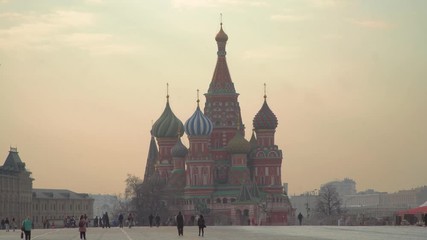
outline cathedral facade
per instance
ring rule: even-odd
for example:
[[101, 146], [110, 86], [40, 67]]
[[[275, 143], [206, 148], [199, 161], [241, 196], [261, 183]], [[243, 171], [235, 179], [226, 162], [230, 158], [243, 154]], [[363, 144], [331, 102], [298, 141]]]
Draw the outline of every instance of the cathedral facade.
[[[262, 107], [253, 119], [253, 132], [249, 141], [244, 138], [244, 125], [242, 121], [238, 96], [229, 72], [226, 59], [226, 45], [228, 38], [222, 27], [222, 22], [221, 27], [215, 38], [218, 47], [216, 67], [208, 91], [204, 95], [206, 99], [203, 111], [199, 105], [199, 98], [194, 113], [184, 124], [173, 112], [170, 106], [168, 94], [165, 108], [161, 116], [153, 125], [151, 131], [152, 135], [144, 178], [144, 183], [155, 178], [165, 183], [164, 194], [172, 197], [164, 201], [176, 211], [181, 211], [187, 220], [202, 213], [209, 224], [224, 225], [286, 225], [292, 222], [294, 212], [282, 185], [281, 171], [283, 155], [281, 150], [275, 143], [275, 133], [278, 121], [275, 115], [269, 107], [265, 95]], [[188, 148], [180, 141], [185, 132], [189, 141]]]

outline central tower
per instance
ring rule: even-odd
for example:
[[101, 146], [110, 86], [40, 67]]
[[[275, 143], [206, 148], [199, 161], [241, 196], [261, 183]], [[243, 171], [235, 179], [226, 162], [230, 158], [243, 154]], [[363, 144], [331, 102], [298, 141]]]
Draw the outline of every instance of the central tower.
[[[210, 147], [212, 151], [212, 156], [213, 160], [218, 161], [229, 159], [231, 159], [225, 148], [231, 138], [233, 138], [238, 130], [238, 126], [240, 126], [241, 135], [244, 135], [244, 127], [242, 123], [240, 106], [238, 100], [237, 101], [239, 95], [235, 90], [234, 84], [231, 79], [226, 59], [226, 45], [228, 38], [227, 34], [223, 30], [221, 22], [220, 29], [215, 38], [218, 47], [217, 56], [217, 61], [212, 80], [211, 80], [208, 91], [205, 95], [206, 99], [204, 113], [213, 123], [213, 129], [210, 140]], [[226, 181], [226, 176], [220, 176], [225, 174], [222, 168], [217, 171], [218, 173], [215, 177], [221, 181]], [[224, 162], [225, 166], [230, 164]]]

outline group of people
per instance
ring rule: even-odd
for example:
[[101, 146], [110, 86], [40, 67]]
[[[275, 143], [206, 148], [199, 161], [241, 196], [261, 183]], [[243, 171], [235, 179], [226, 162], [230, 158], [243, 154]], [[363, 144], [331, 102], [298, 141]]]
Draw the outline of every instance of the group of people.
[[158, 227], [160, 226], [160, 220], [161, 220], [159, 215], [157, 213], [155, 217], [154, 218], [153, 214], [150, 214], [148, 218], [149, 218], [149, 224], [151, 228], [153, 225], [153, 221], [155, 221], [155, 226]]
[[[28, 216], [22, 223], [21, 230], [21, 238], [23, 239], [25, 234], [25, 240], [31, 240], [31, 231], [33, 227], [32, 222]], [[88, 225], [88, 219], [86, 215], [81, 215], [78, 224], [78, 228], [80, 235], [80, 240], [86, 240], [86, 233]], [[180, 211], [175, 219], [178, 232], [178, 236], [183, 236], [184, 230], [184, 217]], [[202, 214], [198, 216], [197, 223], [199, 231], [199, 236], [204, 236], [204, 228], [206, 228], [205, 220]], [[151, 213], [149, 217], [150, 227], [154, 226], [153, 225], [153, 221], [154, 219], [158, 228], [160, 224], [160, 218], [158, 214], [154, 217]], [[104, 223], [102, 224], [103, 228], [107, 223], [109, 228], [108, 217], [108, 213], [105, 213], [102, 219]], [[128, 215], [129, 229], [133, 224], [133, 215], [131, 213]], [[124, 218], [123, 214], [119, 214], [119, 227], [123, 228], [123, 222]]]
[[[129, 213], [129, 214], [127, 218], [128, 226], [130, 229], [133, 225], [134, 227], [134, 218], [132, 214], [133, 213]], [[118, 218], [119, 224], [119, 228], [123, 228], [124, 222], [124, 215], [121, 213], [120, 213]]]
[[12, 218], [11, 222], [7, 216], [6, 218], [1, 220], [1, 226], [0, 224], [1, 229], [5, 229], [7, 233], [11, 228], [14, 232], [15, 231], [17, 226], [15, 222], [15, 218]]
[[[176, 217], [176, 221], [178, 232], [178, 236], [183, 236], [184, 224], [184, 216], [183, 216], [180, 211]], [[204, 215], [199, 215], [197, 222], [199, 233], [198, 231], [199, 236], [204, 236], [204, 228], [206, 228], [205, 220], [203, 216]]]

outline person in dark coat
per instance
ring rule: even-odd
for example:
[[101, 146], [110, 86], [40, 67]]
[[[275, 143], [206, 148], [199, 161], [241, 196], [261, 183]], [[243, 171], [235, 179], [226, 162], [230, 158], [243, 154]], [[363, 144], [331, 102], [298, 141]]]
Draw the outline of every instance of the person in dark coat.
[[122, 213], [120, 213], [118, 218], [119, 222], [119, 228], [123, 228], [123, 225], [124, 217]]
[[176, 217], [176, 221], [177, 225], [178, 233], [179, 236], [183, 236], [184, 219], [184, 218], [180, 211]]
[[149, 224], [151, 228], [153, 225], [153, 221], [154, 217], [151, 213], [148, 218], [149, 218]]
[[199, 237], [201, 233], [203, 238], [204, 234], [204, 228], [206, 227], [205, 222], [203, 215], [200, 215], [198, 221], [199, 233]]
[[426, 228], [427, 226], [427, 212], [424, 216], [424, 221]]
[[160, 217], [157, 213], [155, 218], [156, 224], [156, 226], [159, 227], [160, 225]]
[[303, 214], [302, 216], [301, 211], [298, 215], [299, 225], [302, 225]]
[[110, 228], [109, 217], [107, 212], [106, 211], [104, 215], [103, 216], [103, 220], [102, 218], [103, 222], [103, 229], [104, 227], [107, 228], [107, 227]]

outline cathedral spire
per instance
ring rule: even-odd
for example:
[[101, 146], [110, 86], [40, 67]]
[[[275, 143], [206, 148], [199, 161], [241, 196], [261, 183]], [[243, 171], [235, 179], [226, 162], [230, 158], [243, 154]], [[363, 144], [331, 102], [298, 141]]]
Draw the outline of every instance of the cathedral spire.
[[224, 33], [222, 19], [220, 25], [220, 30], [217, 34], [215, 38], [218, 48], [217, 54], [218, 56], [216, 66], [214, 72], [213, 77], [208, 90], [208, 94], [236, 94], [235, 88], [230, 75], [226, 60], [226, 42], [228, 41], [228, 37], [225, 31]]
[[155, 165], [158, 158], [158, 151], [156, 142], [152, 131], [150, 131], [151, 135], [151, 139], [149, 147], [149, 151], [148, 153], [146, 167], [144, 177], [144, 182], [149, 181], [150, 178], [154, 175], [155, 171]]

